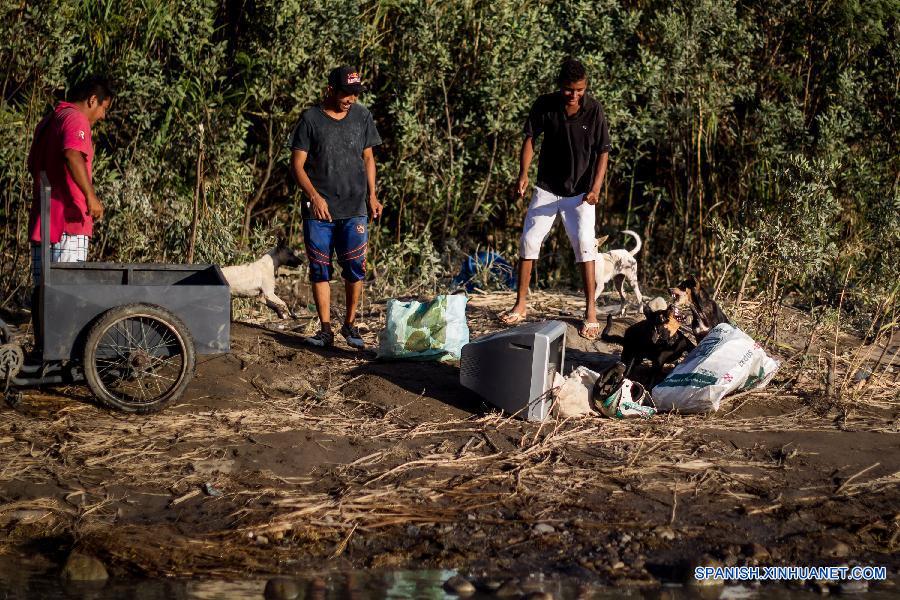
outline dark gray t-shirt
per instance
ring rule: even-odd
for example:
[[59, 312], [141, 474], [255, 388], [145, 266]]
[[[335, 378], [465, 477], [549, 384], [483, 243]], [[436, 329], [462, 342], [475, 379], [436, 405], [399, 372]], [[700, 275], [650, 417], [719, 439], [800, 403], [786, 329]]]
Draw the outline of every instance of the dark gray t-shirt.
[[[370, 111], [364, 106], [355, 102], [341, 121], [328, 116], [319, 105], [308, 108], [302, 114], [292, 134], [291, 149], [306, 151], [308, 155], [304, 168], [317, 192], [326, 200], [330, 214], [334, 220], [367, 215], [367, 194], [368, 190], [362, 154], [364, 149], [382, 144]], [[303, 216], [309, 218], [309, 211], [304, 201]]]

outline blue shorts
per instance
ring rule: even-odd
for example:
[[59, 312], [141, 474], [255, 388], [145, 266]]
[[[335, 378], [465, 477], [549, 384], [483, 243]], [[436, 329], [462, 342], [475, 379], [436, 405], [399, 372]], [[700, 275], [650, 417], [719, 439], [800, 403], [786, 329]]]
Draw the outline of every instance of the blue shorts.
[[366, 258], [368, 234], [367, 226], [368, 221], [366, 216], [330, 221], [305, 219], [303, 225], [304, 240], [310, 265], [310, 282], [329, 282], [333, 274], [332, 256], [336, 254], [337, 260], [341, 267], [343, 279], [349, 282], [356, 282], [364, 279], [366, 270]]

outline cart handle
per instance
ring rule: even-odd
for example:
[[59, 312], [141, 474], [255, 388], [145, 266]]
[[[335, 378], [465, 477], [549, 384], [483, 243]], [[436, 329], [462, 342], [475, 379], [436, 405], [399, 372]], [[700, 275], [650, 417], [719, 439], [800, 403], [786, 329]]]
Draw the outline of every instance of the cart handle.
[[50, 280], [51, 245], [49, 241], [50, 233], [50, 226], [49, 221], [51, 186], [46, 171], [40, 171], [40, 178], [41, 183], [40, 188], [41, 203], [40, 208], [41, 230], [41, 245], [40, 249], [41, 265], [41, 269], [40, 286], [43, 288]]

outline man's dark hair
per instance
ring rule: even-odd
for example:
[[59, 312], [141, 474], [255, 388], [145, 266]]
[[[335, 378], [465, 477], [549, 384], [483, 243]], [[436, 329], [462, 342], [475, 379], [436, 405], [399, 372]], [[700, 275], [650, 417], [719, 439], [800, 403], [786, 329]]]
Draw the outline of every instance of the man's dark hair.
[[89, 100], [92, 96], [96, 96], [99, 102], [103, 102], [114, 97], [115, 93], [110, 82], [106, 77], [100, 76], [90, 76], [76, 83], [70, 90], [68, 96], [69, 102], [76, 102]]
[[557, 83], [559, 86], [584, 80], [586, 79], [586, 70], [584, 65], [579, 60], [572, 58], [567, 58], [562, 63], [557, 78]]

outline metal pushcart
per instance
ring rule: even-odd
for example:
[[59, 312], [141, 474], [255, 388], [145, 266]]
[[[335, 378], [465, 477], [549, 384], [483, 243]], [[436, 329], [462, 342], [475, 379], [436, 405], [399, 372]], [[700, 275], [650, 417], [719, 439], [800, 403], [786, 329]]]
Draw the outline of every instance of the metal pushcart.
[[38, 294], [36, 340], [43, 349], [41, 357], [27, 360], [21, 344], [7, 324], [0, 320], [0, 385], [9, 399], [14, 398], [19, 388], [85, 382], [99, 401], [107, 406], [129, 412], [146, 413], [155, 411], [183, 394], [193, 375], [197, 354], [225, 353], [230, 350], [231, 305], [229, 288], [218, 265], [127, 264], [119, 263], [50, 263], [49, 220], [50, 185], [42, 172], [41, 207], [41, 279], [34, 292]]

